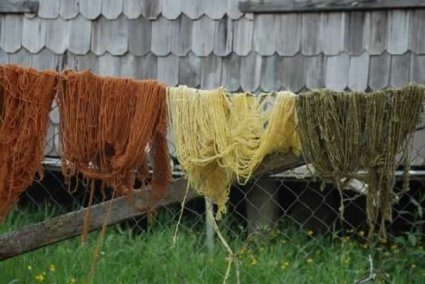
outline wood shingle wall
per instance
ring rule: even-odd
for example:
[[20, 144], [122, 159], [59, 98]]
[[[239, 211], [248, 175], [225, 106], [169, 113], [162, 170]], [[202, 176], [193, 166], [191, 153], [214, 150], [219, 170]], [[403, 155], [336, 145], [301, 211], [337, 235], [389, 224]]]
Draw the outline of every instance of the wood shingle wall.
[[[238, 9], [238, 1], [205, 0], [40, 0], [38, 14], [0, 14], [0, 62], [26, 65], [41, 69], [90, 69], [97, 73], [106, 75], [127, 76], [143, 79], [154, 78], [173, 86], [181, 84], [208, 89], [223, 86], [231, 91], [246, 90], [254, 92], [287, 89], [297, 92], [308, 89], [325, 87], [340, 90], [373, 90], [404, 85], [411, 81], [425, 84], [425, 9], [418, 9], [305, 13], [243, 14]], [[50, 155], [57, 155], [58, 149], [53, 138], [45, 152]], [[58, 114], [53, 112], [50, 134], [57, 132]]]

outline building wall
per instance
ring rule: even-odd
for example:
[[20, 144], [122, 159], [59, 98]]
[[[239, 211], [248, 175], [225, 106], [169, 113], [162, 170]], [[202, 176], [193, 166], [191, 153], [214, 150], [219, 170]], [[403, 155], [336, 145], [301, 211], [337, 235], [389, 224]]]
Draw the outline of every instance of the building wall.
[[[411, 81], [425, 84], [425, 9], [315, 13], [265, 14], [243, 14], [237, 9], [237, 0], [144, 0], [41, 0], [37, 15], [1, 15], [0, 44], [0, 62], [32, 66], [38, 69], [90, 69], [97, 74], [120, 76], [129, 76], [141, 79], [156, 79], [173, 86], [181, 84], [208, 89], [224, 86], [230, 91], [246, 90], [255, 92], [288, 89], [295, 92], [324, 87], [339, 90], [373, 90], [401, 86]], [[50, 138], [57, 134], [58, 115], [56, 107], [51, 115]], [[48, 139], [47, 155], [58, 155], [58, 139]]]

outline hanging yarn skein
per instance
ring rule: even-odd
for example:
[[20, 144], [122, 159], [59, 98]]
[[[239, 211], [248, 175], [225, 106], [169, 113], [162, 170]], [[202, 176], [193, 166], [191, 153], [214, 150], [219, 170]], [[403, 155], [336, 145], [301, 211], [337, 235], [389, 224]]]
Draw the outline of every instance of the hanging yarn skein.
[[227, 200], [228, 189], [232, 179], [232, 175], [229, 169], [223, 165], [223, 159], [224, 153], [228, 154], [228, 147], [230, 143], [230, 138], [228, 134], [227, 121], [230, 111], [230, 103], [224, 90], [220, 89], [209, 91], [201, 91], [183, 86], [176, 88], [167, 88], [167, 96], [170, 119], [178, 159], [190, 185], [201, 194], [206, 196], [215, 202], [219, 208], [218, 215], [225, 211], [225, 204]]
[[362, 164], [363, 142], [365, 138], [363, 135], [364, 107], [364, 101], [361, 93], [340, 93], [324, 89], [305, 94], [299, 96], [296, 107], [298, 120], [298, 127], [304, 156], [306, 160], [311, 163], [324, 181], [331, 182], [338, 181], [345, 177], [349, 178], [355, 176]]
[[[230, 95], [222, 88], [214, 90], [198, 90], [182, 86], [175, 88], [168, 88], [168, 104], [171, 124], [175, 141], [177, 156], [190, 185], [201, 194], [211, 199], [218, 207], [216, 218], [220, 218], [226, 209], [225, 205], [228, 198], [231, 183], [235, 180], [242, 184], [248, 180], [267, 154], [275, 151], [299, 153], [300, 145], [295, 129], [295, 119], [294, 115], [295, 95], [289, 92], [279, 93], [274, 96], [263, 94], [259, 96], [243, 93]], [[266, 111], [266, 104], [274, 100], [276, 103], [270, 111]]]
[[247, 170], [251, 173], [258, 167], [266, 156], [274, 152], [285, 153], [292, 153], [298, 156], [301, 154], [301, 145], [297, 129], [297, 120], [295, 108], [297, 95], [288, 91], [281, 91], [281, 92], [265, 94], [260, 94], [260, 96], [265, 96], [267, 104], [271, 104], [271, 110], [264, 113], [266, 126], [262, 128], [262, 133], [259, 145], [251, 159], [251, 163]]
[[168, 155], [168, 146], [166, 138], [167, 124], [166, 88], [161, 84], [155, 81], [139, 81], [128, 79], [96, 76], [89, 71], [78, 72], [66, 71], [61, 74], [58, 104], [61, 118], [60, 127], [63, 153], [62, 158], [62, 168], [64, 176], [68, 179], [80, 172], [87, 178], [91, 180], [99, 179], [105, 182], [108, 186], [112, 187], [117, 195], [127, 195], [131, 200], [136, 177], [145, 183], [148, 175], [147, 158], [149, 148], [153, 161], [152, 192], [148, 207], [155, 206], [166, 194], [171, 178], [171, 168]]
[[57, 74], [52, 71], [38, 72], [34, 69], [21, 67], [13, 65], [0, 65], [0, 72], [0, 221], [4, 219], [21, 194], [33, 181], [34, 177], [43, 179], [43, 170], [42, 163], [44, 156], [44, 148], [48, 125], [48, 117], [56, 90]]
[[[371, 237], [379, 224], [380, 237], [386, 239], [385, 221], [391, 221], [392, 205], [399, 199], [394, 191], [395, 179], [395, 171], [398, 164], [396, 160], [397, 155], [401, 154], [407, 174], [409, 167], [410, 144], [420, 115], [425, 95], [425, 88], [419, 86], [411, 85], [402, 89], [381, 91], [368, 94], [364, 93], [348, 92], [340, 93], [328, 90], [319, 90], [300, 96], [297, 101], [298, 130], [300, 134], [304, 157], [306, 161], [311, 163], [322, 179], [327, 182], [334, 182], [340, 191], [343, 187], [340, 180], [347, 182], [354, 178], [363, 178], [368, 185], [367, 198], [367, 213]], [[362, 177], [357, 173], [361, 169], [366, 169], [368, 173], [366, 177]]]
[[[365, 96], [366, 103], [365, 126], [365, 132], [367, 136], [366, 147], [366, 166], [368, 170], [368, 178], [367, 213], [370, 230], [371, 235], [379, 224], [379, 235], [382, 239], [386, 239], [386, 230], [385, 221], [392, 221], [392, 205], [398, 201], [400, 195], [407, 191], [409, 186], [410, 152], [414, 135], [423, 107], [425, 96], [425, 86], [409, 85], [401, 89], [388, 90], [373, 93], [372, 96]], [[397, 155], [400, 155], [400, 163], [404, 163], [404, 184], [402, 192], [398, 194], [394, 192], [395, 178], [395, 171], [399, 163], [396, 159]]]

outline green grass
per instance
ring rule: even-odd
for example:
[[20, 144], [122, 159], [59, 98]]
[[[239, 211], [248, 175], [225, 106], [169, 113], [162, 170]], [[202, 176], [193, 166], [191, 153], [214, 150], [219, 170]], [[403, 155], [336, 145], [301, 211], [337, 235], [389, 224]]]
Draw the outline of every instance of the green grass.
[[[93, 283], [221, 283], [227, 265], [225, 251], [217, 239], [211, 255], [206, 249], [202, 227], [183, 226], [179, 232], [176, 247], [172, 248], [172, 238], [174, 231], [174, 221], [163, 221], [166, 216], [162, 216], [146, 233], [137, 234], [118, 226], [108, 229], [97, 266]], [[368, 255], [370, 251], [367, 245], [350, 237], [336, 237], [310, 236], [309, 233], [292, 227], [285, 226], [280, 230], [264, 230], [247, 238], [235, 238], [235, 233], [223, 232], [233, 249], [239, 253], [241, 283], [350, 283], [365, 278], [368, 274]], [[92, 262], [92, 253], [99, 234], [95, 233], [90, 236], [87, 246], [81, 246], [79, 238], [69, 240], [26, 254], [0, 262], [0, 283], [83, 283]], [[411, 234], [409, 238], [399, 238], [392, 244], [378, 246], [374, 251], [374, 263], [379, 280], [369, 283], [425, 283], [425, 253], [418, 239]], [[41, 219], [39, 214], [26, 219], [29, 214], [13, 214], [0, 228], [0, 233], [12, 230], [34, 219]], [[228, 283], [236, 283], [234, 266]]]

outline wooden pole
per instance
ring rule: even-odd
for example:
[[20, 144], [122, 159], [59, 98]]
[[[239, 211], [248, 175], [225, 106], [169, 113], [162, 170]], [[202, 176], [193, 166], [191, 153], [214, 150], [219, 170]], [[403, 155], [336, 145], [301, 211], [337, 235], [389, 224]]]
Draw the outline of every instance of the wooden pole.
[[213, 256], [214, 245], [214, 241], [215, 233], [213, 224], [214, 220], [211, 219], [211, 216], [214, 216], [213, 205], [212, 201], [208, 198], [204, 198], [205, 200], [205, 208], [206, 212], [205, 217], [206, 240], [206, 245], [208, 249], [209, 256]]

